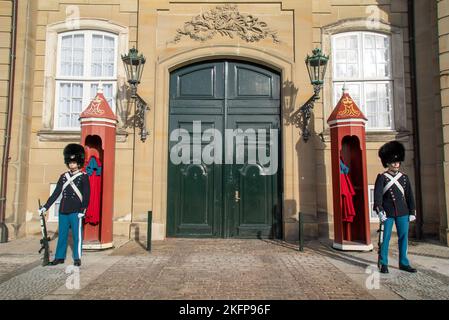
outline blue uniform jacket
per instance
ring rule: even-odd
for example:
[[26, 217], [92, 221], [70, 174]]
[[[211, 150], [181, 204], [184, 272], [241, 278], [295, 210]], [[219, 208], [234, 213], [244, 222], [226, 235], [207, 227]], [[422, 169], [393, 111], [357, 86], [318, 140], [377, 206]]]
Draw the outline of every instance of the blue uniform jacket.
[[[84, 171], [82, 174], [73, 181], [82, 195], [83, 199], [82, 203], [79, 198], [75, 192], [69, 184], [63, 192], [61, 200], [59, 209], [60, 213], [69, 213], [82, 212], [88, 207], [90, 196], [90, 186], [88, 176]], [[54, 191], [47, 201], [44, 206], [47, 211], [56, 200], [62, 192], [62, 188], [67, 180], [64, 172], [60, 177], [58, 181], [57, 185]], [[74, 175], [70, 172], [69, 172], [70, 176]]]
[[[415, 215], [415, 209], [416, 211], [415, 203], [410, 181], [407, 175], [402, 172], [403, 176], [398, 181], [404, 190], [404, 195], [394, 183], [383, 195], [383, 190], [390, 180], [389, 178], [382, 174], [378, 174], [375, 184], [374, 195], [374, 204], [373, 209], [378, 212], [385, 211], [388, 218], [389, 217], [397, 217], [407, 215]], [[390, 173], [393, 177], [396, 175]]]

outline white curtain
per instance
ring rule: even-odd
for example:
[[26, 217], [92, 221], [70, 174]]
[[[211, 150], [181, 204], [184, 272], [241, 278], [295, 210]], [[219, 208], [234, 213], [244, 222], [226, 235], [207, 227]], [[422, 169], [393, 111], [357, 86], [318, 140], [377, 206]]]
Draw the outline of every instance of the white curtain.
[[115, 38], [107, 36], [101, 35], [93, 35], [92, 40], [92, 46], [91, 57], [92, 55], [91, 75], [97, 77], [111, 77], [114, 75], [115, 65]]

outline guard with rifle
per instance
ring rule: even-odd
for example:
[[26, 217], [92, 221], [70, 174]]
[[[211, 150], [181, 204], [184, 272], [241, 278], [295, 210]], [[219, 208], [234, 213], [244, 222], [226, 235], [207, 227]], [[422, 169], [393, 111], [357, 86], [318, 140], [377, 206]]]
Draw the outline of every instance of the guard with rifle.
[[375, 183], [374, 196], [374, 209], [377, 213], [381, 222], [379, 233], [379, 259], [378, 263], [381, 273], [388, 273], [388, 253], [393, 224], [395, 224], [397, 229], [399, 252], [399, 269], [409, 272], [416, 272], [417, 270], [410, 265], [407, 254], [409, 222], [414, 221], [416, 217], [415, 203], [410, 181], [407, 175], [399, 171], [401, 164], [404, 160], [405, 156], [405, 148], [399, 141], [392, 141], [383, 145], [379, 150], [378, 154], [384, 167], [389, 169], [383, 173], [378, 175]]
[[73, 257], [75, 266], [81, 266], [82, 242], [82, 233], [83, 221], [90, 197], [90, 188], [88, 176], [85, 172], [79, 170], [84, 166], [85, 158], [84, 146], [77, 144], [69, 144], [64, 149], [64, 162], [70, 170], [61, 174], [54, 192], [38, 212], [42, 215], [50, 208], [62, 192], [58, 218], [59, 224], [59, 234], [55, 257], [48, 265], [55, 265], [64, 263], [66, 257], [68, 233], [70, 228], [72, 230], [73, 246]]

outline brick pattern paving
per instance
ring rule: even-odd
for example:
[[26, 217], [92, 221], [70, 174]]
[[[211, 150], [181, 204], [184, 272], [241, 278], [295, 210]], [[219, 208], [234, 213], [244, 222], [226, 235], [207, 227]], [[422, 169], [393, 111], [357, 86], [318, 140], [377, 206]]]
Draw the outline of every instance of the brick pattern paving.
[[[131, 242], [120, 252], [125, 256], [82, 290], [74, 297], [78, 299], [285, 299], [373, 299], [371, 295], [353, 282], [343, 273], [311, 250], [300, 253], [294, 249], [260, 240], [201, 240], [169, 239], [161, 243], [155, 243], [152, 254], [144, 253], [136, 255], [137, 244]], [[127, 250], [133, 253], [130, 257], [125, 254]]]
[[59, 287], [64, 284], [66, 279], [65, 268], [61, 267], [57, 267], [51, 268], [39, 266], [29, 271], [16, 276], [13, 278], [0, 284], [0, 300], [10, 299], [19, 300], [41, 299], [43, 297], [49, 292], [55, 290]]
[[[139, 242], [130, 242], [112, 251], [86, 252], [80, 272], [80, 289], [70, 290], [65, 286], [68, 276], [65, 269], [72, 263], [69, 257], [65, 264], [54, 267], [40, 267], [40, 256], [35, 253], [38, 243], [33, 239], [0, 247], [0, 299], [171, 299], [201, 300], [206, 299], [240, 300], [251, 299], [321, 299], [381, 299], [392, 296], [405, 299], [449, 299], [449, 278], [447, 274], [417, 265], [419, 273], [411, 274], [400, 271], [392, 265], [389, 275], [381, 275], [381, 287], [391, 293], [387, 295], [365, 288], [366, 268], [376, 262], [376, 252], [357, 253], [335, 251], [326, 244], [315, 241], [307, 244], [304, 252], [299, 252], [296, 246], [276, 241], [262, 240], [210, 239], [170, 239], [153, 243], [153, 250], [150, 254]], [[414, 249], [433, 256], [444, 256], [449, 248], [420, 243]], [[393, 251], [392, 260], [397, 260]], [[440, 268], [444, 265], [440, 257]], [[416, 255], [414, 260], [419, 261]]]

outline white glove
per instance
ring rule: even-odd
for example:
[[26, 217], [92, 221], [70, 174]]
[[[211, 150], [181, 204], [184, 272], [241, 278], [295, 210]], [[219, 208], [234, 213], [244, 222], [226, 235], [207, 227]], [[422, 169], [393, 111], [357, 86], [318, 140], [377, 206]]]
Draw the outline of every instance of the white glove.
[[41, 207], [38, 211], [40, 216], [41, 216], [48, 210], [44, 207]]
[[387, 216], [386, 216], [385, 212], [381, 211], [383, 212], [379, 212], [378, 216], [379, 216], [380, 221], [383, 222], [387, 220]]
[[84, 218], [85, 214], [86, 213], [78, 213], [78, 218]]
[[409, 221], [412, 222], [416, 220], [416, 216], [414, 215], [409, 215]]

